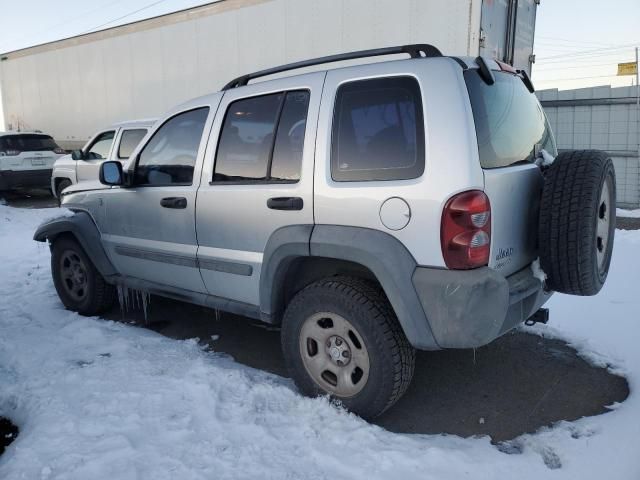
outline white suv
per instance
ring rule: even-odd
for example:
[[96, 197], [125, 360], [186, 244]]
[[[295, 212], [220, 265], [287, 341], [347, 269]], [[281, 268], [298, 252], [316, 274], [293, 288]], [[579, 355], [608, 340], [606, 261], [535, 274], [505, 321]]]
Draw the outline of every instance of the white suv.
[[[430, 45], [410, 45], [323, 58], [246, 75], [229, 83], [223, 90], [177, 106], [161, 118], [127, 163], [103, 162], [100, 173], [101, 185], [69, 187], [62, 203], [76, 214], [42, 224], [33, 238], [50, 243], [52, 276], [63, 305], [88, 316], [101, 312], [130, 289], [161, 295], [255, 318], [281, 327], [283, 353], [296, 384], [306, 395], [329, 394], [368, 419], [388, 409], [406, 390], [414, 370], [415, 349], [473, 348], [484, 345], [525, 321], [547, 321], [547, 312], [540, 308], [554, 291], [580, 295], [596, 295], [606, 280], [613, 245], [615, 182], [612, 161], [600, 151], [574, 151], [557, 154], [553, 136], [527, 75], [488, 59], [446, 57]], [[410, 54], [411, 59], [372, 63], [248, 83], [259, 78], [317, 64], [399, 53]]]
[[0, 192], [20, 187], [48, 187], [54, 162], [67, 153], [59, 147], [51, 136], [35, 131], [10, 131], [8, 132], [0, 132]]
[[75, 150], [69, 155], [64, 156], [55, 162], [51, 176], [51, 191], [59, 199], [62, 191], [70, 185], [83, 181], [98, 181], [98, 174], [100, 166], [105, 160], [114, 160], [125, 162], [156, 121], [153, 119], [137, 120], [118, 123], [96, 133], [81, 150]]

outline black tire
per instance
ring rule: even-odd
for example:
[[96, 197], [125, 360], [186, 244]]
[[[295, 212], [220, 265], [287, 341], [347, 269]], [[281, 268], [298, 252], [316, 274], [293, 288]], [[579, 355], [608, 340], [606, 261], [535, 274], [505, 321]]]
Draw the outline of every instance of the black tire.
[[[302, 393], [311, 397], [329, 394], [351, 411], [366, 419], [372, 419], [391, 407], [406, 391], [412, 378], [415, 364], [415, 351], [406, 338], [384, 293], [377, 285], [356, 278], [346, 277], [331, 277], [311, 284], [298, 293], [287, 306], [282, 325], [281, 336], [283, 353], [291, 376]], [[367, 379], [359, 392], [352, 396], [342, 397], [328, 390], [315, 381], [305, 366], [302, 350], [301, 335], [304, 323], [318, 313], [341, 316], [353, 326], [368, 355], [369, 366]]]
[[58, 200], [58, 205], [61, 205], [61, 192], [66, 188], [72, 185], [72, 182], [68, 179], [64, 179], [60, 181], [59, 181], [56, 186], [56, 196]]
[[[66, 235], [55, 240], [52, 245], [51, 266], [53, 281], [59, 297], [66, 308], [87, 316], [96, 315], [109, 309], [114, 303], [116, 296], [116, 291], [115, 287], [107, 283], [95, 267], [82, 248], [76, 240]], [[81, 293], [73, 292], [74, 280], [65, 276], [69, 269], [65, 264], [69, 262], [69, 256], [78, 259], [82, 271], [78, 270], [77, 275], [83, 278], [83, 287]]]
[[[603, 152], [590, 150], [561, 152], [545, 173], [539, 220], [539, 238], [541, 267], [547, 275], [546, 286], [552, 290], [568, 294], [588, 296], [597, 294], [604, 284], [608, 273], [614, 240], [616, 207], [616, 185], [614, 168], [611, 159]], [[608, 198], [605, 203], [602, 196]]]

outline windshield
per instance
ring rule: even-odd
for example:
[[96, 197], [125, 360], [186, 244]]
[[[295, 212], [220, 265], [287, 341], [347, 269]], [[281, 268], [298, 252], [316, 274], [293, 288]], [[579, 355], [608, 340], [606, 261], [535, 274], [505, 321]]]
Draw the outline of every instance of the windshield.
[[59, 148], [53, 139], [53, 138], [47, 135], [33, 134], [21, 134], [17, 135], [8, 135], [0, 137], [0, 151], [11, 151], [11, 150], [20, 152], [27, 151], [52, 151]]
[[496, 81], [493, 85], [488, 85], [480, 76], [476, 69], [466, 71], [464, 75], [470, 97], [476, 129], [480, 161], [482, 168], [497, 168], [536, 161], [536, 146], [555, 157], [557, 152], [554, 138], [543, 110], [535, 95], [529, 91], [518, 76], [505, 72], [494, 72]]

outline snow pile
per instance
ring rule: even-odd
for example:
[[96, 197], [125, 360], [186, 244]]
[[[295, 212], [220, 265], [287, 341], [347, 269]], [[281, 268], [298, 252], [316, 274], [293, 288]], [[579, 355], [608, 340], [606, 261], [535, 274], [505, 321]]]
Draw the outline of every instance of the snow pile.
[[538, 158], [535, 163], [540, 166], [545, 167], [551, 166], [555, 160], [554, 156], [544, 149], [543, 148], [540, 152], [540, 156]]
[[224, 356], [202, 350], [196, 341], [176, 341], [144, 329], [98, 319], [83, 318], [62, 309], [50, 279], [48, 247], [30, 240], [35, 227], [53, 211], [21, 210], [0, 206], [0, 381], [0, 415], [8, 415], [20, 426], [21, 434], [0, 459], [0, 479], [228, 479], [283, 478], [308, 479], [402, 479], [519, 478], [638, 479], [640, 470], [636, 441], [640, 438], [640, 401], [636, 392], [640, 382], [640, 338], [638, 286], [640, 232], [618, 232], [610, 280], [600, 296], [586, 299], [556, 295], [551, 304], [556, 328], [534, 329], [571, 339], [586, 355], [629, 376], [632, 390], [630, 398], [611, 413], [561, 425], [519, 438], [512, 444], [515, 454], [504, 453], [484, 438], [393, 434], [347, 413], [323, 399], [301, 398], [289, 380], [245, 367]]
[[531, 269], [534, 277], [536, 278], [543, 284], [545, 283], [547, 279], [547, 275], [542, 268], [540, 262], [540, 258], [537, 258], [531, 265]]
[[630, 210], [623, 209], [617, 208], [616, 211], [616, 217], [635, 218], [640, 218], [640, 209]]

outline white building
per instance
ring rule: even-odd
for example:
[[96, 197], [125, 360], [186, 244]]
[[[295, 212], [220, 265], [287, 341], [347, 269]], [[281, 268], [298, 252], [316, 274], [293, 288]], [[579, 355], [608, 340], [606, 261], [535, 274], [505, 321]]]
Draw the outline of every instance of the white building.
[[612, 158], [616, 171], [618, 207], [640, 208], [640, 187], [639, 126], [638, 87], [626, 87], [612, 88], [608, 86], [595, 87], [560, 91], [556, 89], [538, 91], [537, 93], [555, 134], [558, 149], [596, 149], [608, 152]]

